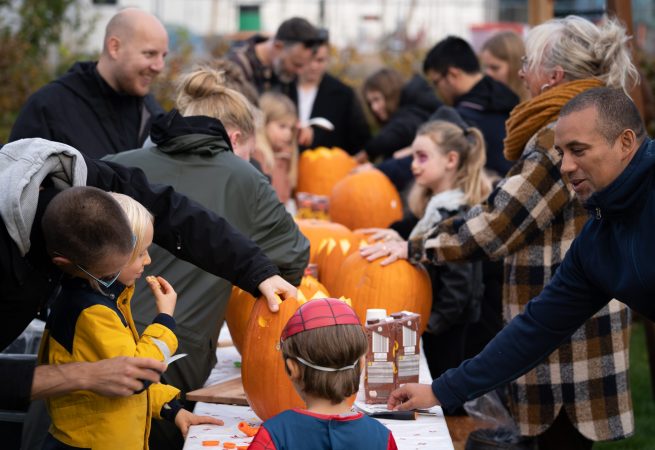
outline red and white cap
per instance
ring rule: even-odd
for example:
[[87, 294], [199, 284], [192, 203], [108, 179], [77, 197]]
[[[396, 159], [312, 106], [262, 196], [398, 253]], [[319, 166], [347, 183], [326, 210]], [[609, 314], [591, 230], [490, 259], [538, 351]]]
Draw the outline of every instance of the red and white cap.
[[311, 300], [301, 305], [287, 323], [281, 334], [281, 341], [300, 332], [318, 328], [339, 325], [361, 325], [358, 317], [352, 308], [347, 304], [340, 300], [332, 298], [320, 298]]

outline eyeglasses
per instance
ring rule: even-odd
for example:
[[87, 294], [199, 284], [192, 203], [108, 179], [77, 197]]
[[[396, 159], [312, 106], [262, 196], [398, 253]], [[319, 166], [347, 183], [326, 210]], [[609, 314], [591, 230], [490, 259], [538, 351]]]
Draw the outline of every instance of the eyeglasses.
[[106, 288], [109, 288], [117, 279], [121, 273], [120, 269], [116, 274], [107, 277], [99, 278], [93, 275], [78, 264], [75, 264], [76, 268], [80, 270], [97, 282], [97, 283]]
[[[92, 274], [79, 264], [75, 264], [75, 267], [90, 277], [103, 287], [108, 288], [117, 280], [120, 275], [122, 270], [120, 270], [115, 274], [99, 278]], [[134, 248], [137, 240], [136, 235], [132, 234], [132, 247]], [[65, 256], [57, 252], [53, 252], [60, 256], [65, 257]]]
[[521, 59], [521, 69], [524, 73], [527, 72], [529, 65], [529, 60], [527, 56], [522, 56]]

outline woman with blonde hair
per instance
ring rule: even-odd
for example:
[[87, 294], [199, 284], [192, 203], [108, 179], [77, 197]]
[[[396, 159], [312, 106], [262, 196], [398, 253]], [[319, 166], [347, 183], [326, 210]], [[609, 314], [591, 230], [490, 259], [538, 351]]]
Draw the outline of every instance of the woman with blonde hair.
[[[636, 81], [637, 72], [631, 60], [625, 29], [615, 21], [608, 20], [598, 25], [577, 16], [551, 20], [532, 29], [526, 37], [526, 57], [520, 73], [532, 98], [513, 109], [508, 121], [504, 155], [515, 164], [484, 203], [473, 207], [460, 219], [443, 221], [425, 237], [410, 241], [407, 251], [410, 261], [438, 263], [484, 258], [505, 260], [503, 300], [506, 322], [521, 314], [530, 300], [538, 295], [552, 278], [577, 235], [588, 218], [588, 213], [559, 169], [562, 157], [554, 147], [554, 127], [561, 109], [569, 100], [595, 87], [606, 86], [628, 92]], [[595, 441], [622, 439], [632, 434], [634, 427], [628, 372], [630, 312], [622, 303], [612, 301], [581, 326], [550, 355], [537, 365], [524, 364], [534, 368], [523, 375], [516, 373], [502, 380], [471, 373], [465, 365], [436, 379], [431, 386], [420, 386], [410, 395], [439, 399], [446, 409], [458, 406], [462, 389], [478, 396], [516, 377], [509, 385], [509, 406], [523, 436], [534, 436], [539, 449], [590, 449]]]
[[[309, 244], [281, 203], [266, 177], [249, 163], [235, 154], [246, 156], [255, 148], [255, 110], [241, 94], [224, 86], [221, 73], [201, 65], [180, 78], [177, 96], [177, 106], [181, 111], [174, 110], [154, 122], [151, 135], [155, 146], [112, 155], [111, 159], [124, 165], [142, 168], [150, 182], [169, 185], [227, 220], [240, 232], [254, 241], [269, 258], [286, 280], [295, 285], [299, 284], [309, 256]], [[180, 351], [190, 355], [168, 368], [164, 376], [167, 382], [186, 392], [202, 387], [216, 363], [215, 347], [231, 291], [230, 283], [183, 261], [188, 244], [176, 235], [170, 235], [178, 247], [175, 255], [154, 246], [152, 250], [152, 271], [161, 275], [175, 285], [182, 302], [178, 302], [175, 313]], [[152, 433], [151, 448], [183, 447], [181, 435], [167, 425], [157, 424]], [[138, 290], [132, 306], [136, 326], [143, 326], [152, 315], [154, 306]], [[205, 234], [196, 238], [212, 242], [216, 236]]]
[[506, 85], [519, 97], [522, 102], [529, 98], [529, 93], [523, 83], [519, 75], [522, 64], [522, 59], [525, 54], [525, 47], [522, 37], [516, 33], [511, 31], [496, 33], [484, 43], [479, 57], [484, 73], [490, 77]]

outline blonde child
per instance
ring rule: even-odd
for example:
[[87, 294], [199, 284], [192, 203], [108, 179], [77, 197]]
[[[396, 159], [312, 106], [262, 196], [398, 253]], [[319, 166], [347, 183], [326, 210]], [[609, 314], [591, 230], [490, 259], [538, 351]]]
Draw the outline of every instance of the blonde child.
[[284, 94], [270, 92], [262, 95], [259, 101], [259, 106], [263, 114], [262, 123], [257, 135], [256, 149], [254, 157], [261, 165], [265, 173], [270, 176], [272, 185], [282, 203], [287, 204], [296, 185], [298, 151], [296, 138], [298, 119], [296, 108], [292, 101]]
[[367, 339], [360, 322], [352, 308], [342, 301], [327, 298], [313, 300], [302, 305], [286, 324], [281, 336], [281, 349], [288, 374], [296, 390], [305, 401], [307, 409], [295, 409], [282, 412], [264, 423], [250, 445], [250, 450], [271, 449], [335, 450], [348, 449], [384, 450], [397, 448], [392, 433], [378, 421], [362, 414], [352, 412], [347, 399], [357, 392], [367, 347]]
[[[54, 263], [67, 274], [48, 321], [40, 356], [42, 363], [55, 364], [84, 361], [91, 362], [119, 356], [149, 357], [162, 360], [177, 350], [177, 340], [173, 332], [175, 322], [172, 316], [177, 296], [170, 284], [160, 277], [149, 279], [149, 285], [155, 299], [159, 313], [140, 337], [136, 331], [129, 307], [136, 279], [140, 278], [150, 261], [148, 250], [153, 238], [153, 216], [140, 204], [124, 194], [108, 194], [94, 188], [82, 203], [75, 196], [75, 187], [56, 195], [46, 210], [43, 219], [47, 249]], [[151, 418], [173, 420], [185, 435], [190, 425], [198, 423], [223, 424], [220, 420], [197, 416], [181, 408], [177, 400], [179, 390], [171, 386], [156, 383], [128, 397], [107, 398], [88, 391], [79, 391], [46, 400], [52, 422], [44, 449], [70, 448], [117, 449], [146, 449]], [[97, 240], [105, 243], [94, 250], [78, 244], [88, 236], [66, 237], [66, 220], [75, 220], [76, 209], [95, 207], [100, 204], [104, 211], [112, 210], [115, 223], [105, 223], [88, 232]]]
[[[461, 122], [457, 124], [447, 121], [431, 121], [420, 127], [411, 147], [413, 156], [411, 168], [416, 182], [409, 196], [409, 206], [415, 216], [421, 218], [411, 231], [410, 240], [419, 239], [442, 220], [466, 211], [470, 205], [478, 204], [489, 194], [491, 186], [483, 171], [486, 158], [483, 136], [477, 128], [468, 128]], [[456, 366], [466, 358], [468, 326], [480, 319], [482, 298], [487, 294], [484, 288], [482, 262], [468, 263], [449, 263], [442, 266], [428, 266], [433, 288], [433, 303], [427, 329], [422, 338], [424, 350], [431, 374], [435, 378], [449, 368]], [[387, 265], [399, 259], [407, 259], [409, 245], [392, 229], [365, 229], [374, 239], [383, 241], [360, 250], [361, 254], [371, 261], [384, 256], [381, 265]], [[452, 107], [447, 110], [458, 119]]]

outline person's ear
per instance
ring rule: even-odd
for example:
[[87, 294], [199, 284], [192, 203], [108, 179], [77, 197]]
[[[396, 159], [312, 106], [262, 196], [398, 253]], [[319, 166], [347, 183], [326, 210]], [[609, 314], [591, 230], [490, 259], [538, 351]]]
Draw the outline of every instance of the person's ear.
[[107, 52], [113, 59], [117, 59], [121, 44], [120, 39], [116, 36], [110, 36], [107, 40], [107, 46], [106, 44]]
[[558, 65], [552, 71], [548, 77], [548, 83], [550, 87], [555, 86], [563, 81], [565, 76], [565, 72], [563, 68], [562, 67]]
[[624, 158], [630, 156], [637, 147], [637, 138], [634, 130], [629, 129], [625, 129], [619, 136], [617, 140], [620, 146], [620, 150]]
[[452, 150], [446, 154], [446, 168], [449, 170], [457, 170], [457, 169], [459, 165], [459, 155], [456, 151]]
[[72, 265], [72, 261], [67, 258], [63, 256], [57, 255], [56, 255], [51, 258], [52, 263], [56, 266], [60, 268]]
[[288, 358], [285, 361], [286, 370], [291, 380], [298, 380], [300, 377], [300, 372], [298, 364], [294, 359]]
[[232, 130], [234, 131], [228, 132], [228, 136], [233, 147], [237, 145], [237, 144], [241, 138], [242, 134], [241, 131], [237, 130]]

